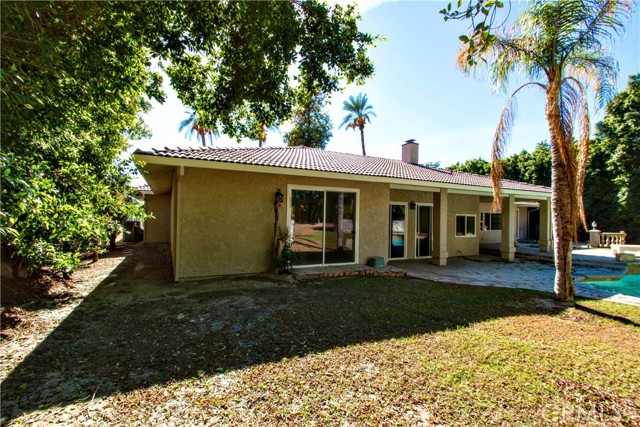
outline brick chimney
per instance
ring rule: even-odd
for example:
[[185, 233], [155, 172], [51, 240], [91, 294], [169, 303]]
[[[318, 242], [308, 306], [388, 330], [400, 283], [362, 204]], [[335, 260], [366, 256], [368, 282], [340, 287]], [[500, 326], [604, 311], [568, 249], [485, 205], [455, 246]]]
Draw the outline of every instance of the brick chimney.
[[402, 146], [402, 161], [408, 163], [415, 164], [419, 164], [419, 144], [413, 139], [408, 139]]

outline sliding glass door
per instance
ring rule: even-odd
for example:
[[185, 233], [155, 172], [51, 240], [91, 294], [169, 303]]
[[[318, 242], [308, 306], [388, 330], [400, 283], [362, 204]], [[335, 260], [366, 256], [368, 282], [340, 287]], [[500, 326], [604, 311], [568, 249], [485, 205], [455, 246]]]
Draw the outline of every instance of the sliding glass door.
[[418, 205], [416, 212], [416, 257], [418, 258], [431, 257], [432, 243], [431, 229], [432, 217], [432, 206], [428, 205]]
[[355, 262], [356, 200], [356, 192], [340, 191], [293, 189], [291, 193], [291, 231], [293, 241], [292, 249], [300, 255], [299, 265], [316, 265], [350, 263]]

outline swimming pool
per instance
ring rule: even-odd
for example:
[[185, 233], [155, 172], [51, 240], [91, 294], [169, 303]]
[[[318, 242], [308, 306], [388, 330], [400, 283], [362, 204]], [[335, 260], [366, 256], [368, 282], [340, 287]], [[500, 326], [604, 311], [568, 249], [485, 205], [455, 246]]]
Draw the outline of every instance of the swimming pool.
[[603, 277], [585, 279], [582, 283], [596, 288], [613, 292], [629, 296], [638, 297], [640, 298], [640, 274], [628, 274], [617, 278], [610, 278], [613, 280], [609, 280]]

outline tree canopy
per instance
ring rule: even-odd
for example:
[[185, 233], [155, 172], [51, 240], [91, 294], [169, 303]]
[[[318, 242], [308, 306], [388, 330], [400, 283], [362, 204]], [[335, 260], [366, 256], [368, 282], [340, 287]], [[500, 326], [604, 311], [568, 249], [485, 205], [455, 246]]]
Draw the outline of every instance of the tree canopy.
[[592, 142], [585, 184], [585, 204], [590, 221], [596, 220], [601, 230], [608, 231], [616, 231], [625, 230], [629, 242], [640, 243], [640, 73], [629, 77], [628, 87], [614, 98], [607, 106], [607, 112], [604, 119], [596, 125], [596, 137]]
[[[496, 38], [493, 32], [505, 25], [507, 16], [499, 20], [498, 13], [499, 9], [504, 8], [504, 2], [497, 0], [458, 0], [455, 7], [452, 3], [448, 3], [447, 7], [439, 11], [444, 17], [444, 21], [453, 20], [467, 20], [471, 23], [468, 28], [468, 34], [464, 34], [459, 37], [460, 41], [465, 43], [465, 48], [461, 53], [467, 66], [475, 66], [485, 61], [483, 57], [488, 52]], [[511, 2], [507, 1], [510, 11]]]
[[[514, 154], [501, 160], [502, 166], [504, 170], [504, 178], [507, 179], [539, 185], [551, 186], [551, 150], [549, 144], [544, 141], [537, 144], [536, 148], [530, 153], [524, 150], [519, 153]], [[446, 168], [448, 169], [490, 176], [491, 172], [491, 163], [481, 158], [466, 160], [463, 164], [459, 162]]]
[[275, 126], [289, 118], [300, 89], [329, 93], [345, 82], [360, 81], [374, 72], [365, 50], [376, 38], [357, 29], [358, 17], [352, 6], [328, 6], [315, 0], [250, 2], [1, 2], [2, 148], [0, 160], [2, 168], [2, 211], [0, 215], [2, 239], [13, 259], [26, 259], [33, 267], [50, 266], [59, 271], [70, 271], [77, 267], [80, 253], [101, 248], [108, 235], [115, 233], [122, 218], [141, 215], [129, 177], [133, 165], [122, 156], [130, 141], [149, 134], [139, 116], [150, 108], [151, 98], [163, 102], [161, 70], [165, 71], [183, 104], [194, 107], [200, 126], [236, 137], [259, 138], [261, 128]]
[[292, 146], [304, 146], [324, 149], [332, 134], [332, 122], [328, 113], [324, 110], [326, 95], [322, 94], [308, 96], [302, 102], [294, 111], [293, 121], [294, 125], [292, 129], [284, 135], [284, 140], [287, 145]]

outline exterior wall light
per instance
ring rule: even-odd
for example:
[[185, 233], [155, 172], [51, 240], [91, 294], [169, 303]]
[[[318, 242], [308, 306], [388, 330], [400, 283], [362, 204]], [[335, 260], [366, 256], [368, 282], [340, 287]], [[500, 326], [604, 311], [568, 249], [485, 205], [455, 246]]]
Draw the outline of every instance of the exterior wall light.
[[416, 208], [416, 202], [412, 200], [411, 202], [410, 200], [409, 206], [410, 210], [415, 210]]
[[278, 203], [282, 203], [284, 199], [284, 196], [280, 189], [279, 188], [275, 194], [275, 202]]

